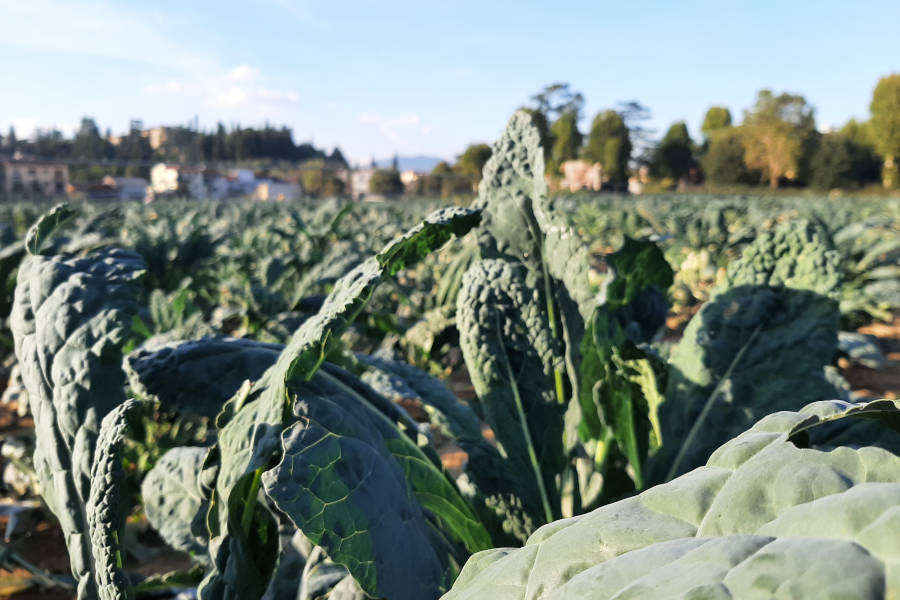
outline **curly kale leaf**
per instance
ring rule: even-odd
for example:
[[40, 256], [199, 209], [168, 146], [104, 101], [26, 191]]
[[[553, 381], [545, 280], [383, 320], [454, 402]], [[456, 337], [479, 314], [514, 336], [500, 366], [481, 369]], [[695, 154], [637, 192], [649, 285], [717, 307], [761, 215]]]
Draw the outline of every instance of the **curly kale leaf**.
[[124, 530], [129, 508], [123, 463], [123, 444], [130, 414], [146, 406], [134, 400], [128, 400], [104, 417], [97, 442], [96, 458], [92, 471], [92, 484], [86, 508], [98, 590], [100, 600], [130, 600], [134, 595], [129, 579], [123, 568], [124, 558]]
[[700, 465], [716, 446], [759, 417], [779, 409], [795, 410], [810, 402], [842, 397], [842, 393], [823, 371], [837, 353], [839, 310], [835, 297], [840, 279], [833, 253], [811, 224], [800, 222], [785, 224], [750, 245], [740, 260], [729, 266], [727, 281], [713, 292], [712, 300], [705, 304], [686, 328], [683, 339], [672, 352], [664, 404], [659, 408], [664, 448], [651, 459], [655, 481], [666, 480]]
[[568, 401], [569, 397], [578, 395], [579, 346], [585, 322], [593, 310], [593, 300], [588, 281], [589, 264], [586, 251], [574, 230], [550, 201], [544, 174], [544, 159], [538, 131], [527, 111], [519, 111], [513, 115], [500, 139], [494, 144], [493, 153], [484, 168], [475, 207], [481, 208], [484, 214], [478, 237], [482, 258], [503, 260], [525, 268], [533, 285], [541, 287], [545, 309], [546, 326], [559, 341], [558, 353], [565, 360], [554, 369], [555, 384], [560, 401]]
[[72, 570], [78, 583], [79, 598], [95, 598], [98, 594], [85, 506], [91, 490], [91, 472], [96, 460], [95, 452], [102, 418], [125, 401], [121, 349], [129, 334], [139, 288], [137, 281], [144, 269], [143, 259], [134, 252], [108, 247], [84, 258], [60, 256], [27, 256], [20, 267], [11, 321], [16, 350], [35, 420], [36, 445], [34, 461], [43, 496], [49, 508], [59, 520], [68, 546]]
[[825, 232], [809, 221], [785, 222], [771, 230], [760, 232], [757, 238], [745, 248], [739, 261], [734, 262], [728, 266], [724, 285], [717, 290], [722, 291], [741, 285], [760, 285], [770, 287], [784, 287], [811, 291], [834, 299], [840, 291], [841, 281], [840, 255], [834, 249]]
[[[900, 496], [900, 405], [887, 400], [863, 406], [834, 401], [813, 403], [796, 412], [778, 412], [768, 416], [715, 451], [706, 465], [674, 480], [576, 518], [551, 523], [538, 530], [523, 548], [490, 550], [471, 557], [445, 600], [491, 598], [496, 600], [618, 598], [776, 597], [783, 594], [800, 599], [850, 597], [874, 600], [898, 594], [900, 587], [894, 568], [900, 556], [896, 542]], [[829, 435], [799, 446], [795, 440], [821, 427], [862, 421], [884, 432], [878, 445], [861, 444], [859, 438]]]
[[560, 365], [559, 341], [549, 327], [542, 288], [534, 283], [534, 275], [521, 266], [497, 259], [478, 261], [465, 275], [458, 299], [457, 317], [460, 334], [460, 345], [484, 414], [508, 462], [508, 471], [516, 483], [516, 489], [510, 491], [519, 497], [535, 523], [546, 523], [560, 516], [559, 497], [555, 482], [566, 463], [563, 441], [563, 417], [566, 407], [559, 403], [554, 384], [554, 369]]

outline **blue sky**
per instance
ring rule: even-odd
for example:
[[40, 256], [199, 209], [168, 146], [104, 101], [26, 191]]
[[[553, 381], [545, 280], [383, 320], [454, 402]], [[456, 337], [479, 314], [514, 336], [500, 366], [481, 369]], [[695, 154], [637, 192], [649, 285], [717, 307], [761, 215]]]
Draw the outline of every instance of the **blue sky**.
[[93, 116], [102, 127], [122, 132], [131, 118], [142, 118], [146, 125], [185, 123], [197, 115], [202, 126], [213, 127], [217, 121], [255, 125], [266, 121], [293, 127], [295, 139], [330, 148], [336, 145], [354, 162], [393, 155], [429, 154], [453, 159], [471, 142], [494, 140], [513, 111], [547, 83], [566, 81], [586, 96], [584, 131], [595, 112], [633, 98], [650, 107], [658, 137], [674, 120], [685, 119], [696, 136], [705, 109], [712, 104], [727, 105], [738, 120], [761, 87], [803, 94], [816, 109], [818, 126], [839, 126], [851, 117], [866, 118], [872, 91], [879, 77], [900, 71], [900, 3], [895, 0], [847, 2], [723, 1], [567, 2], [553, 6], [548, 2], [315, 2], [272, 0], [246, 3], [155, 0], [151, 3], [64, 0], [0, 0], [0, 133], [15, 123], [20, 137], [37, 126], [57, 126], [69, 135], [84, 114]]

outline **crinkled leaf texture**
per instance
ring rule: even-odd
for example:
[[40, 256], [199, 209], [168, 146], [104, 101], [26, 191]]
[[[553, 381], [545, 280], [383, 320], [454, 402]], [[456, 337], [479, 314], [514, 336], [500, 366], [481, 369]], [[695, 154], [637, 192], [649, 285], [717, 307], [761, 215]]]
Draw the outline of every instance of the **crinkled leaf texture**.
[[125, 358], [124, 365], [130, 387], [138, 396], [158, 401], [163, 409], [213, 418], [220, 412], [225, 402], [233, 396], [245, 380], [256, 381], [276, 361], [284, 346], [237, 338], [208, 337], [195, 340], [174, 342], [155, 347], [138, 349]]
[[194, 523], [198, 515], [207, 513], [208, 503], [200, 484], [200, 479], [208, 449], [204, 447], [176, 447], [167, 451], [146, 475], [141, 485], [141, 494], [146, 515], [150, 523], [170, 546], [205, 561], [208, 538], [204, 535], [198, 536], [194, 529]]
[[93, 467], [90, 494], [86, 508], [99, 595], [100, 600], [128, 600], [134, 597], [129, 579], [123, 568], [125, 548], [123, 543], [125, 523], [130, 507], [123, 464], [123, 447], [129, 414], [147, 406], [134, 400], [128, 400], [104, 417], [97, 443], [96, 459]]
[[702, 464], [714, 448], [766, 414], [782, 409], [795, 410], [811, 402], [843, 396], [824, 371], [835, 355], [840, 314], [835, 297], [840, 281], [835, 254], [814, 227], [805, 222], [785, 223], [748, 246], [740, 260], [729, 265], [726, 280], [689, 323], [683, 337], [671, 354], [665, 400], [659, 409], [663, 443], [662, 450], [650, 459], [651, 481], [664, 481]]
[[[507, 506], [521, 506], [527, 521], [536, 524], [546, 523], [562, 515], [558, 482], [567, 467], [566, 454], [574, 449], [578, 437], [564, 429], [564, 412], [571, 399], [579, 397], [579, 346], [584, 330], [584, 322], [594, 308], [589, 286], [587, 253], [571, 225], [553, 207], [544, 177], [544, 160], [538, 131], [527, 111], [517, 111], [510, 120], [484, 168], [475, 204], [485, 214], [477, 235], [481, 259], [472, 264], [464, 277], [456, 300], [460, 345], [484, 413], [508, 462], [509, 490], [477, 490]], [[526, 527], [524, 521], [506, 526], [521, 530]], [[494, 465], [484, 465], [493, 472]]]
[[[286, 451], [282, 448], [282, 432], [295, 421], [295, 403], [303, 402], [302, 383], [312, 378], [322, 364], [329, 339], [340, 334], [362, 310], [379, 283], [442, 245], [454, 235], [461, 235], [478, 224], [482, 214], [476, 209], [448, 208], [433, 212], [420, 224], [339, 279], [317, 315], [307, 320], [296, 333], [275, 364], [266, 371], [247, 393], [239, 394], [227, 403], [218, 419], [220, 427], [217, 451], [220, 465], [209, 517], [211, 536], [210, 550], [215, 567], [199, 590], [201, 599], [236, 598], [247, 599], [258, 597], [246, 592], [238, 593], [242, 580], [249, 576], [267, 581], [275, 564], [248, 575], [243, 567], [247, 551], [241, 547], [251, 541], [253, 528], [237, 527], [241, 520], [230, 513], [237, 508], [248, 516], [261, 509], [253, 485], [236, 486], [236, 482], [256, 480]], [[414, 430], [415, 424], [397, 408], [372, 392], [378, 409], [393, 415], [393, 421]], [[330, 555], [345, 550], [323, 544]], [[360, 564], [371, 558], [364, 553], [358, 556]], [[440, 569], [432, 569], [429, 574], [439, 573]], [[440, 585], [444, 578], [429, 585]], [[348, 564], [350, 571], [355, 575], [353, 566]], [[370, 591], [379, 596], [377, 588]]]
[[559, 345], [548, 324], [540, 286], [523, 266], [499, 259], [486, 259], [476, 262], [465, 275], [458, 299], [457, 320], [460, 331], [460, 345], [486, 420], [493, 430], [504, 455], [513, 488], [502, 491], [519, 499], [533, 522], [538, 524], [548, 522], [560, 516], [560, 501], [555, 481], [566, 465], [563, 441], [563, 419], [566, 407], [558, 402], [554, 380], [554, 366], [558, 365]]
[[101, 419], [125, 401], [121, 346], [129, 334], [132, 316], [136, 312], [137, 280], [144, 270], [143, 259], [134, 252], [108, 247], [87, 257], [49, 256], [27, 256], [20, 267], [11, 320], [16, 352], [34, 415], [36, 439], [34, 463], [42, 494], [49, 508], [59, 520], [68, 549], [73, 573], [77, 580], [78, 598], [96, 598], [98, 593], [86, 511]]
[[833, 247], [825, 231], [808, 221], [785, 222], [772, 229], [759, 233], [757, 238], [744, 249], [740, 260], [730, 265], [726, 273], [725, 288], [743, 285], [759, 285], [771, 287], [786, 287], [813, 291], [821, 295], [834, 298], [839, 294], [841, 285], [840, 255]]
[[[808, 405], [797, 412], [779, 412], [768, 416], [718, 449], [705, 465], [672, 481], [581, 516], [559, 521], [539, 529], [522, 549], [490, 549], [471, 558], [445, 600], [490, 598], [494, 600], [582, 599], [733, 598], [780, 597], [796, 599], [853, 598], [873, 600], [900, 595], [900, 405], [893, 401], [879, 401], [861, 406], [839, 401], [824, 401]], [[870, 431], [880, 430], [877, 443], [866, 443], [853, 433], [862, 421]], [[812, 435], [816, 429], [844, 424], [824, 435]], [[791, 440], [804, 436], [804, 444]]]

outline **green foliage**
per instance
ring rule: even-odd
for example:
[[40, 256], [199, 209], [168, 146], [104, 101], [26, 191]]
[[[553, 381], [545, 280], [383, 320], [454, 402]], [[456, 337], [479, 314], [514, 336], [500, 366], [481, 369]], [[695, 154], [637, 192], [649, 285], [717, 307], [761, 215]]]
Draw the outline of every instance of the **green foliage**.
[[838, 188], [850, 188], [878, 180], [879, 164], [870, 147], [861, 145], [842, 133], [830, 133], [823, 136], [811, 161], [811, 186], [818, 189], [826, 190]]
[[898, 163], [900, 163], [900, 74], [893, 74], [880, 79], [873, 93], [870, 109], [872, 117], [870, 129], [873, 141], [879, 153], [884, 159], [883, 183], [885, 187], [892, 188], [898, 186]]
[[[200, 598], [258, 597], [255, 591], [241, 588], [249, 576], [264, 584], [270, 579], [275, 561], [265, 561], [253, 548], [260, 547], [265, 555], [272, 542], [268, 530], [268, 508], [256, 498], [264, 481], [267, 495], [302, 528], [350, 571], [371, 595], [383, 595], [380, 590], [399, 590], [395, 563], [375, 561], [373, 552], [382, 547], [385, 531], [377, 526], [386, 513], [358, 513], [367, 496], [352, 497], [329, 513], [336, 529], [325, 532], [305, 502], [296, 503], [298, 491], [313, 484], [304, 478], [311, 474], [292, 471], [288, 462], [263, 477], [275, 461], [305, 452], [302, 442], [349, 426], [359, 433], [369, 428], [344, 421], [348, 413], [367, 414], [381, 428], [367, 444], [381, 456], [381, 473], [404, 473], [408, 479], [373, 479], [370, 494], [379, 489], [388, 491], [385, 506], [401, 512], [413, 499], [449, 526], [447, 534], [473, 551], [482, 547], [478, 522], [459, 495], [453, 497], [453, 488], [405, 436], [412, 435], [416, 427], [396, 408], [337, 370], [320, 370], [330, 340], [341, 333], [361, 311], [379, 283], [423, 258], [428, 252], [479, 223], [479, 211], [458, 208], [438, 211], [340, 279], [318, 313], [299, 328], [287, 347], [250, 390], [245, 387], [229, 401], [218, 418], [219, 434], [217, 453], [220, 464], [209, 516], [210, 552], [215, 569], [208, 574], [200, 591]], [[448, 544], [426, 534], [430, 526], [420, 519], [421, 540], [434, 550], [416, 554], [422, 575], [419, 585], [403, 589], [412, 598], [426, 590], [429, 597], [447, 583], [451, 566]], [[359, 459], [321, 465], [335, 469], [326, 476], [352, 490], [359, 482], [355, 463], [365, 472], [364, 463], [373, 456], [352, 443], [344, 451], [360, 450]], [[357, 530], [353, 545], [345, 546], [340, 540]], [[304, 455], [317, 464], [317, 451]], [[258, 557], [256, 562], [245, 562], [248, 556]]]
[[623, 474], [626, 470], [635, 490], [643, 487], [645, 462], [650, 451], [656, 449], [662, 442], [657, 410], [662, 399], [655, 369], [657, 359], [643, 348], [664, 324], [668, 306], [665, 294], [673, 280], [672, 271], [658, 247], [651, 242], [639, 242], [627, 237], [622, 248], [606, 257], [611, 272], [605, 280], [599, 305], [595, 310], [581, 345], [580, 436], [584, 441], [599, 440], [594, 458], [604, 479], [604, 497], [614, 497], [631, 490], [615, 489], [624, 481]]
[[758, 169], [768, 178], [770, 187], [777, 188], [780, 178], [797, 179], [801, 171], [809, 138], [815, 134], [814, 111], [802, 96], [785, 93], [775, 95], [769, 90], [759, 90], [754, 106], [746, 111], [742, 128], [743, 139], [745, 147], [745, 162], [750, 169]]
[[690, 322], [677, 346], [672, 350], [665, 400], [659, 411], [663, 444], [652, 460], [653, 480], [662, 482], [702, 464], [712, 449], [753, 421], [780, 408], [796, 409], [810, 402], [838, 397], [842, 395], [822, 369], [835, 357], [840, 312], [834, 299], [841, 285], [837, 255], [813, 226], [803, 223], [785, 224], [771, 233], [764, 234], [748, 246], [740, 260], [730, 265], [724, 282]]
[[[498, 505], [520, 507], [528, 517], [516, 525], [508, 522], [505, 529], [521, 531], [524, 520], [540, 525], [563, 513], [558, 479], [567, 468], [563, 418], [570, 399], [578, 396], [579, 341], [583, 333], [585, 315], [590, 313], [591, 294], [587, 284], [587, 255], [571, 229], [553, 209], [547, 194], [538, 132], [527, 113], [518, 111], [512, 118], [486, 166], [476, 205], [484, 211], [478, 238], [482, 259], [472, 264], [465, 276], [456, 302], [460, 345], [484, 414], [506, 454], [506, 469], [515, 488], [483, 493], [503, 499]], [[577, 443], [572, 432], [568, 444]]]
[[369, 191], [374, 194], [385, 195], [392, 195], [403, 194], [404, 188], [399, 172], [395, 169], [379, 169], [374, 172], [369, 183]]
[[654, 150], [651, 156], [651, 172], [654, 176], [671, 178], [677, 180], [687, 176], [691, 169], [695, 164], [693, 153], [693, 144], [684, 122], [676, 122], [669, 129]]
[[780, 412], [767, 416], [717, 449], [703, 466], [670, 482], [576, 518], [549, 524], [538, 530], [523, 548], [490, 550], [471, 557], [445, 600], [475, 599], [520, 600], [527, 598], [635, 598], [770, 597], [786, 592], [791, 598], [810, 599], [827, 597], [884, 598], [900, 592], [892, 567], [899, 556], [891, 534], [896, 528], [896, 507], [900, 499], [900, 405], [885, 400], [860, 406], [836, 401], [812, 403], [796, 412]]
[[619, 113], [610, 110], [598, 113], [594, 118], [582, 156], [588, 161], [600, 163], [607, 177], [614, 182], [621, 182], [627, 180], [628, 164], [631, 155], [632, 145], [629, 132], [624, 121]]
[[717, 106], [712, 106], [706, 112], [701, 126], [701, 130], [703, 134], [708, 140], [712, 137], [713, 133], [732, 126], [732, 117], [730, 111], [727, 107]]
[[[111, 579], [121, 578], [108, 554], [110, 538], [118, 527], [118, 505], [100, 514], [96, 512], [105, 499], [97, 497], [98, 487], [109, 494], [109, 502], [118, 502], [120, 494], [112, 488], [116, 474], [115, 455], [105, 458], [111, 444], [117, 444], [117, 432], [105, 433], [105, 417], [125, 403], [121, 348], [128, 336], [132, 316], [136, 310], [137, 281], [145, 266], [139, 254], [117, 249], [104, 249], [84, 258], [30, 255], [20, 265], [18, 287], [10, 321], [16, 350], [35, 420], [36, 447], [34, 458], [35, 469], [45, 503], [60, 522], [67, 545], [79, 598], [119, 597], [108, 591]], [[48, 228], [38, 224], [31, 246], [39, 250]], [[55, 222], [53, 212], [39, 223]], [[95, 469], [111, 469], [94, 479]], [[108, 427], [119, 428], [113, 421]]]
[[712, 183], [723, 185], [734, 185], [749, 184], [758, 181], [747, 168], [745, 161], [745, 148], [740, 129], [728, 127], [716, 131], [711, 135], [708, 149], [702, 159], [702, 166], [706, 179]]
[[464, 177], [470, 177], [477, 181], [481, 176], [485, 164], [489, 159], [492, 152], [491, 147], [487, 144], [470, 144], [463, 153], [459, 156], [456, 167], [457, 172]]
[[550, 173], [559, 174], [561, 166], [564, 162], [577, 159], [580, 152], [583, 137], [578, 129], [577, 120], [577, 113], [573, 111], [562, 112], [551, 127], [551, 134], [553, 141], [548, 168]]

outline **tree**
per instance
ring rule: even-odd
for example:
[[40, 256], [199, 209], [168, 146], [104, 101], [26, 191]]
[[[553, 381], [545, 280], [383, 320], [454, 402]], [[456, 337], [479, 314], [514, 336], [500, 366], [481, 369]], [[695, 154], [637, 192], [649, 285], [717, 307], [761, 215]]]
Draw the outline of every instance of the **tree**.
[[817, 189], [850, 188], [878, 180], [879, 162], [876, 156], [874, 162], [871, 149], [861, 145], [843, 133], [830, 133], [824, 135], [811, 161], [811, 185]]
[[689, 135], [686, 125], [682, 120], [671, 125], [663, 138], [654, 150], [651, 161], [651, 171], [655, 177], [666, 177], [678, 180], [688, 175], [691, 168], [695, 166], [693, 151], [693, 143]]
[[586, 160], [600, 164], [605, 175], [613, 182], [623, 182], [627, 179], [628, 163], [630, 158], [632, 147], [629, 130], [620, 114], [612, 110], [599, 112], [594, 118], [583, 155]]
[[652, 137], [656, 130], [645, 127], [642, 123], [650, 119], [651, 115], [651, 110], [636, 100], [618, 102], [617, 106], [617, 110], [628, 129], [629, 133], [632, 150], [637, 150], [636, 154], [639, 160], [644, 160], [648, 151], [652, 146]]
[[882, 176], [883, 185], [887, 188], [898, 187], [898, 161], [900, 161], [900, 74], [893, 74], [888, 76], [881, 78], [875, 88], [870, 106], [871, 116], [871, 131], [876, 149], [884, 160]]
[[99, 129], [94, 120], [89, 117], [83, 117], [79, 128], [74, 137], [72, 147], [72, 157], [77, 160], [95, 161], [107, 158], [111, 155], [111, 149], [108, 141], [101, 137]]
[[721, 129], [732, 126], [732, 117], [729, 109], [721, 106], [711, 106], [706, 113], [701, 128], [702, 133], [707, 140], [710, 138], [712, 133]]
[[466, 149], [458, 158], [456, 167], [456, 171], [462, 176], [470, 178], [475, 182], [480, 180], [484, 166], [489, 159], [492, 153], [491, 147], [487, 144], [482, 143], [480, 144], [471, 144]]
[[768, 179], [771, 188], [777, 188], [781, 178], [796, 179], [800, 170], [804, 149], [808, 147], [808, 141], [815, 133], [813, 110], [802, 96], [785, 93], [776, 96], [769, 90], [761, 90], [752, 109], [745, 112], [744, 124], [742, 125], [746, 164], [750, 169], [760, 169]]
[[531, 99], [536, 105], [537, 110], [546, 115], [554, 115], [557, 119], [566, 113], [574, 112], [577, 118], [580, 114], [583, 107], [584, 99], [582, 93], [571, 91], [569, 83], [555, 83], [544, 87], [542, 91], [532, 96]]
[[328, 162], [332, 163], [335, 167], [340, 168], [348, 168], [348, 164], [345, 158], [340, 149], [336, 146], [331, 153], [328, 158]]
[[5, 142], [4, 149], [6, 153], [11, 155], [15, 153], [17, 148], [17, 144], [18, 144], [14, 127], [10, 126], [8, 134], [6, 137]]
[[227, 133], [223, 124], [220, 121], [217, 125], [216, 131], [213, 135], [211, 154], [212, 161], [223, 162], [230, 158], [228, 150]]
[[370, 180], [370, 192], [374, 194], [387, 195], [395, 195], [400, 194], [404, 191], [404, 187], [397, 169], [379, 169], [374, 172]]
[[754, 183], [754, 178], [748, 169], [745, 162], [745, 148], [740, 129], [732, 127], [726, 127], [712, 133], [707, 151], [702, 160], [702, 166], [706, 179], [711, 183], [722, 185], [740, 185]]
[[839, 132], [853, 144], [854, 149], [853, 170], [853, 179], [862, 184], [874, 183], [881, 179], [882, 162], [875, 147], [871, 130], [871, 122], [858, 122], [854, 119], [850, 119]]
[[582, 143], [583, 136], [578, 129], [576, 112], [569, 111], [562, 114], [551, 126], [551, 131], [553, 142], [548, 172], [558, 175], [561, 163], [578, 158]]

